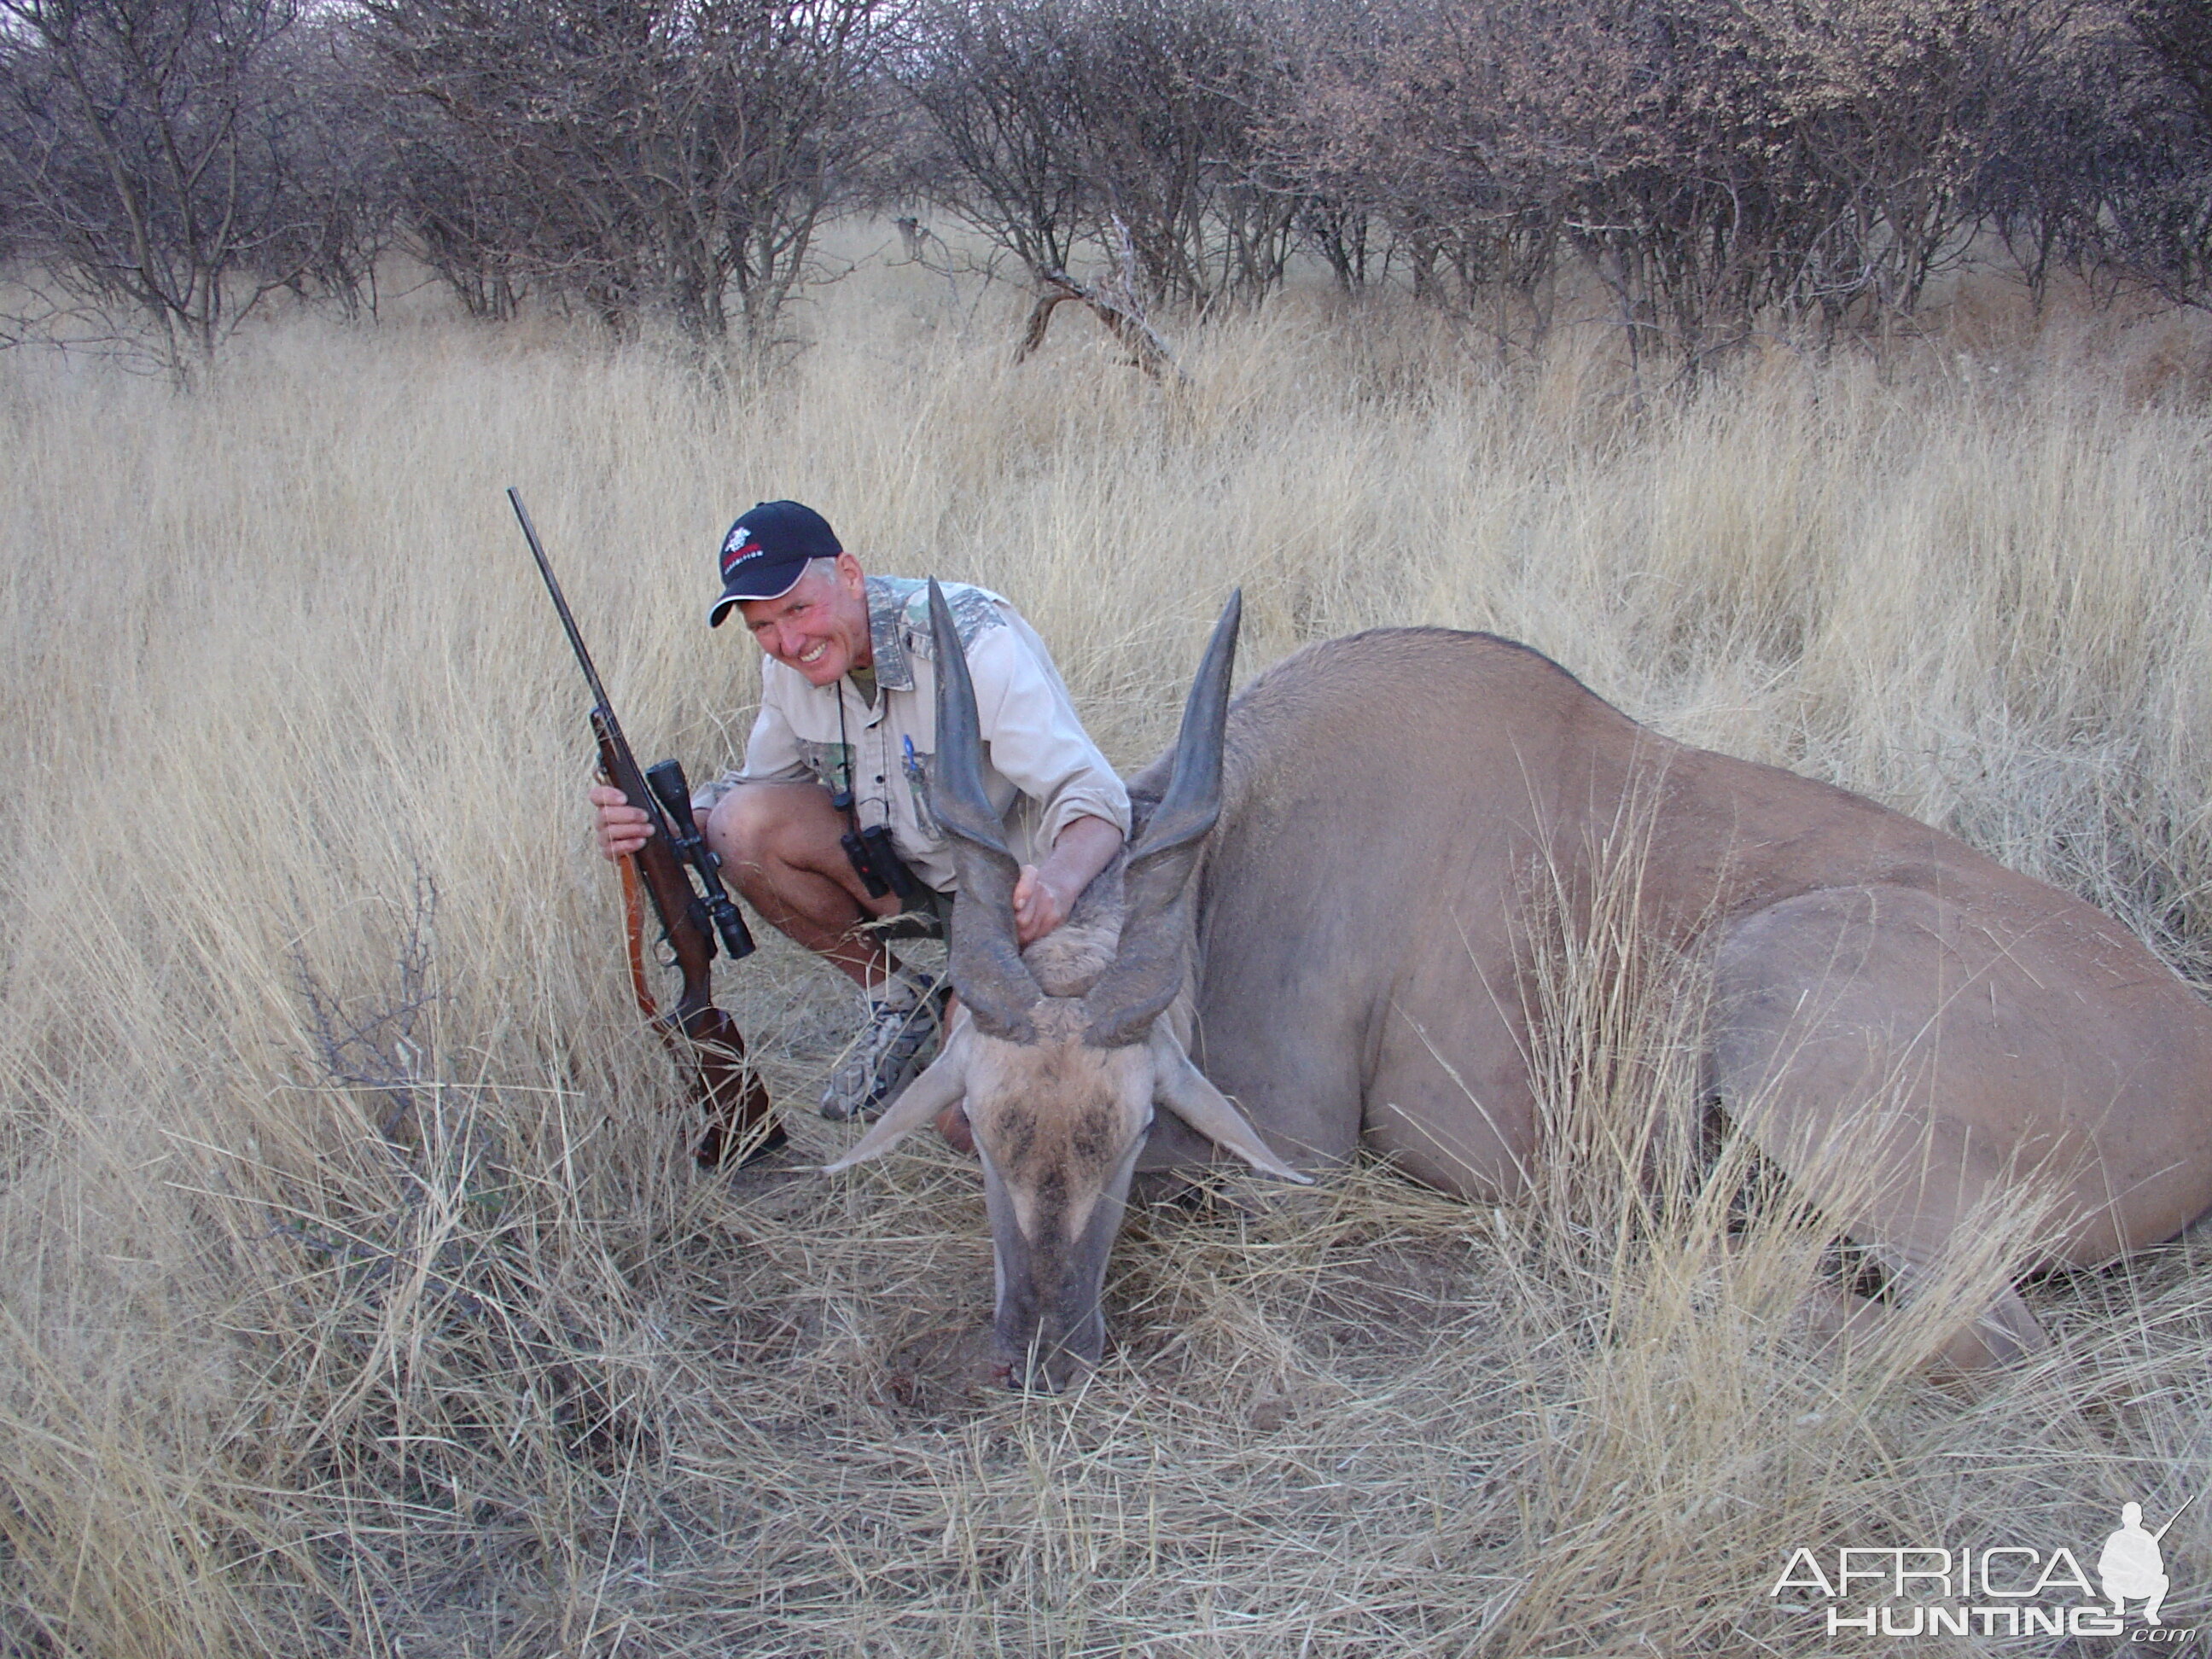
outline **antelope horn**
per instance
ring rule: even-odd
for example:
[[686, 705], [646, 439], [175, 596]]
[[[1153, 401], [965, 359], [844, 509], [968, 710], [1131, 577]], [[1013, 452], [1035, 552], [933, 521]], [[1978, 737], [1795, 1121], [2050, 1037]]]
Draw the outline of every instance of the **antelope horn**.
[[955, 623], [936, 579], [927, 584], [936, 675], [936, 754], [927, 770], [926, 795], [933, 816], [951, 838], [958, 884], [950, 928], [947, 975], [980, 1029], [993, 1036], [1020, 1042], [1034, 1036], [1030, 1012], [1043, 994], [1021, 957], [1012, 901], [1019, 866], [1005, 842], [1003, 823], [984, 787], [980, 722], [974, 688]]
[[1127, 858], [1125, 876], [1126, 908], [1116, 960], [1085, 997], [1086, 1042], [1096, 1047], [1121, 1047], [1140, 1040], [1181, 988], [1185, 969], [1180, 927], [1181, 901], [1220, 810], [1225, 721], [1241, 612], [1241, 590], [1233, 591], [1214, 629], [1188, 694], [1166, 790]]

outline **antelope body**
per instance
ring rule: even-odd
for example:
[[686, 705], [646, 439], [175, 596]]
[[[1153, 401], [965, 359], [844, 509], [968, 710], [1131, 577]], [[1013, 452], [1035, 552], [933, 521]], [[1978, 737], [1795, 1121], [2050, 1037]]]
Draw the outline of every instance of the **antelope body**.
[[[1015, 871], [974, 775], [975, 714], [945, 672], [930, 801], [962, 848], [950, 970], [968, 1011], [938, 1060], [834, 1170], [875, 1155], [963, 1097], [983, 1165], [998, 1267], [997, 1342], [1016, 1383], [1061, 1387], [1101, 1352], [1100, 1285], [1133, 1170], [1233, 1156], [1287, 1179], [1347, 1161], [1363, 1144], [1443, 1191], [1494, 1200], [1524, 1188], [1539, 1146], [1530, 1067], [1529, 872], [1545, 869], [1569, 910], [1589, 902], [1601, 848], [1638, 836], [1637, 916], [1648, 938], [1711, 959], [1706, 1089], [1906, 1293], [1960, 1230], [2025, 1182], [2049, 1205], [2042, 1261], [2087, 1266], [2170, 1236], [2212, 1205], [2212, 1012], [2129, 932], [2091, 907], [1863, 798], [1779, 769], [1684, 746], [1641, 727], [1535, 652], [1492, 636], [1429, 629], [1380, 630], [1309, 647], [1226, 699], [1237, 607], [1233, 599], [1194, 684], [1176, 747], [1132, 781], [1139, 831], [1060, 931], [1018, 952], [1008, 901]], [[1960, 1368], [2008, 1359], [2045, 1340], [2024, 1303], [2010, 1291], [1952, 1338], [1942, 1358]], [[939, 625], [939, 661], [958, 661], [949, 618]]]

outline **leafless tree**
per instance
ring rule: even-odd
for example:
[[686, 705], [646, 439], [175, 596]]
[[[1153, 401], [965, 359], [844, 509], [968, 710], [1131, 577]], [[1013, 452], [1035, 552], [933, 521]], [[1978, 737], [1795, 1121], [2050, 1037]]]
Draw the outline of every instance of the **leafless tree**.
[[2082, 0], [2067, 10], [2051, 49], [2029, 67], [1984, 156], [1973, 204], [1978, 222], [1996, 231], [2039, 303], [2051, 276], [2068, 270], [2100, 290], [2142, 284], [2178, 302], [2212, 304], [2212, 13], [2198, 0]]
[[2128, 8], [2127, 22], [2141, 49], [2141, 72], [2134, 77], [2118, 187], [2105, 205], [2109, 252], [2116, 260], [2172, 297], [2196, 305], [2212, 305], [2212, 13], [2201, 0], [2140, 0]]
[[1023, 0], [942, 0], [930, 8], [917, 45], [900, 65], [902, 88], [927, 117], [908, 167], [909, 188], [939, 200], [1036, 280], [1048, 271], [1066, 270], [1097, 220], [1087, 168], [1091, 119], [1083, 34], [1066, 9]]
[[283, 71], [301, 16], [295, 0], [0, 0], [0, 192], [12, 255], [33, 267], [26, 274], [45, 322], [64, 331], [139, 340], [149, 327], [159, 361], [180, 375], [210, 359], [225, 337], [270, 291], [296, 283], [315, 259], [320, 207], [302, 176], [310, 113], [295, 77]]
[[1298, 189], [1309, 240], [1347, 288], [1363, 278], [1371, 240], [1382, 242], [1382, 259], [1405, 270], [1418, 297], [1468, 310], [1486, 301], [1502, 308], [1516, 298], [1534, 301], [1559, 261], [1565, 194], [1589, 161], [1540, 137], [1553, 79], [1538, 68], [1574, 9], [1539, 15], [1525, 8], [1453, 7], [1418, 0], [1370, 5], [1340, 0], [1307, 7], [1297, 91], [1267, 134], [1278, 167]]
[[908, 189], [932, 195], [1023, 269], [1037, 295], [1021, 352], [1033, 349], [1059, 304], [1080, 301], [1153, 373], [1167, 362], [1164, 345], [1146, 313], [1161, 304], [1194, 311], [1261, 298], [1282, 280], [1304, 200], [1276, 167], [1261, 135], [1291, 86], [1290, 8], [1258, 0], [938, 0], [923, 13], [916, 48], [903, 59], [902, 87], [927, 117]]
[[2038, 295], [2055, 268], [2146, 282], [2181, 300], [2212, 301], [2212, 11], [2204, 0], [0, 0], [0, 250], [56, 323], [142, 338], [184, 374], [274, 290], [373, 311], [378, 256], [397, 239], [481, 316], [506, 318], [527, 294], [584, 307], [618, 331], [657, 314], [696, 339], [769, 341], [815, 260], [823, 219], [850, 206], [932, 210], [966, 222], [1035, 291], [1026, 349], [1066, 301], [1088, 307], [1154, 373], [1170, 362], [1151, 315], [1261, 299], [1303, 246], [1352, 289], [1379, 269], [1407, 273], [1417, 295], [1486, 318], [1502, 343], [1549, 326], [1563, 270], [1588, 272], [1637, 356], [1660, 349], [1691, 367], [1768, 329], [1884, 325], [1912, 311], [1933, 276], [1997, 233]]
[[1092, 0], [1076, 14], [1083, 28], [1090, 116], [1085, 130], [1086, 175], [1104, 216], [1127, 227], [1139, 281], [1149, 297], [1202, 311], [1218, 301], [1261, 299], [1281, 281], [1301, 205], [1294, 187], [1273, 168], [1261, 135], [1289, 93], [1291, 42], [1285, 9], [1250, 0]]
[[1771, 324], [1891, 318], [1912, 309], [1931, 276], [1967, 247], [1987, 158], [2020, 94], [2063, 32], [2067, 0], [1397, 0], [1349, 15], [1274, 136], [1284, 166], [1314, 201], [1364, 205], [1384, 222], [1419, 292], [1465, 307], [1510, 294], [1540, 327], [1551, 276], [1567, 254], [1600, 280], [1634, 352], [1662, 346], [1692, 364]]
[[578, 296], [616, 329], [659, 311], [695, 337], [721, 338], [735, 317], [748, 338], [764, 341], [805, 271], [816, 231], [884, 142], [876, 63], [886, 43], [889, 7], [870, 0], [366, 0], [363, 37], [381, 64], [392, 108], [405, 221], [416, 250], [479, 311], [503, 313], [524, 283]]
[[384, 112], [357, 36], [340, 13], [311, 14], [286, 40], [272, 67], [298, 94], [302, 112], [291, 140], [301, 202], [295, 230], [264, 264], [271, 270], [296, 271], [290, 283], [303, 299], [332, 301], [348, 318], [376, 311], [378, 267], [396, 237], [395, 162]]

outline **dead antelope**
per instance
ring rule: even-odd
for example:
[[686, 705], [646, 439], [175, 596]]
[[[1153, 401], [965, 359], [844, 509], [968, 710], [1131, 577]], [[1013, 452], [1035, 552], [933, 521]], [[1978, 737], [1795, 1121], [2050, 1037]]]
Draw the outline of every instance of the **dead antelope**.
[[[1344, 1164], [1364, 1145], [1438, 1188], [1489, 1200], [1514, 1194], [1541, 1155], [1529, 1064], [1528, 931], [1517, 919], [1526, 873], [1539, 860], [1577, 858], [1630, 817], [1648, 824], [1638, 915], [1653, 939], [1708, 952], [1714, 978], [1705, 1066], [1710, 1093], [1908, 1296], [1965, 1220], [2030, 1174], [2050, 1207], [2042, 1262], [2091, 1265], [2172, 1235], [2212, 1204], [2212, 1012], [2133, 936], [2099, 911], [1864, 798], [1778, 769], [1679, 744], [1638, 726], [1535, 651], [1488, 635], [1428, 629], [1378, 630], [1305, 648], [1227, 698], [1239, 607], [1232, 598], [1199, 669], [1176, 746], [1133, 780], [1139, 831], [1060, 933], [1018, 950], [1008, 897], [1016, 872], [978, 778], [976, 715], [948, 617], [936, 610], [940, 708], [929, 800], [961, 849], [950, 973], [969, 1012], [935, 1063], [833, 1170], [877, 1156], [950, 1103], [964, 1099], [982, 1163], [997, 1261], [996, 1340], [1018, 1383], [1060, 1388], [1101, 1353], [1100, 1285], [1133, 1172], [1232, 1156], [1277, 1176]], [[2010, 1291], [1952, 1335], [1941, 1359], [1962, 1368], [2005, 1360], [2045, 1340], [2027, 1307]]]

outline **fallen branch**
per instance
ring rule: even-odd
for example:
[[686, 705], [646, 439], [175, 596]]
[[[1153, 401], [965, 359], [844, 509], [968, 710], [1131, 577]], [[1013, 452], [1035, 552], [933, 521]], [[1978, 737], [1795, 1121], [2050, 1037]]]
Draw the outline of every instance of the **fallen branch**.
[[1110, 286], [1085, 284], [1058, 266], [1042, 269], [1036, 273], [1040, 290], [1014, 359], [1018, 364], [1024, 361], [1041, 346], [1055, 309], [1072, 300], [1085, 305], [1128, 352], [1131, 362], [1158, 380], [1170, 371], [1179, 382], [1187, 380], [1164, 338], [1150, 325], [1135, 292], [1133, 253], [1127, 228], [1117, 217], [1112, 222], [1116, 232], [1118, 276]]

